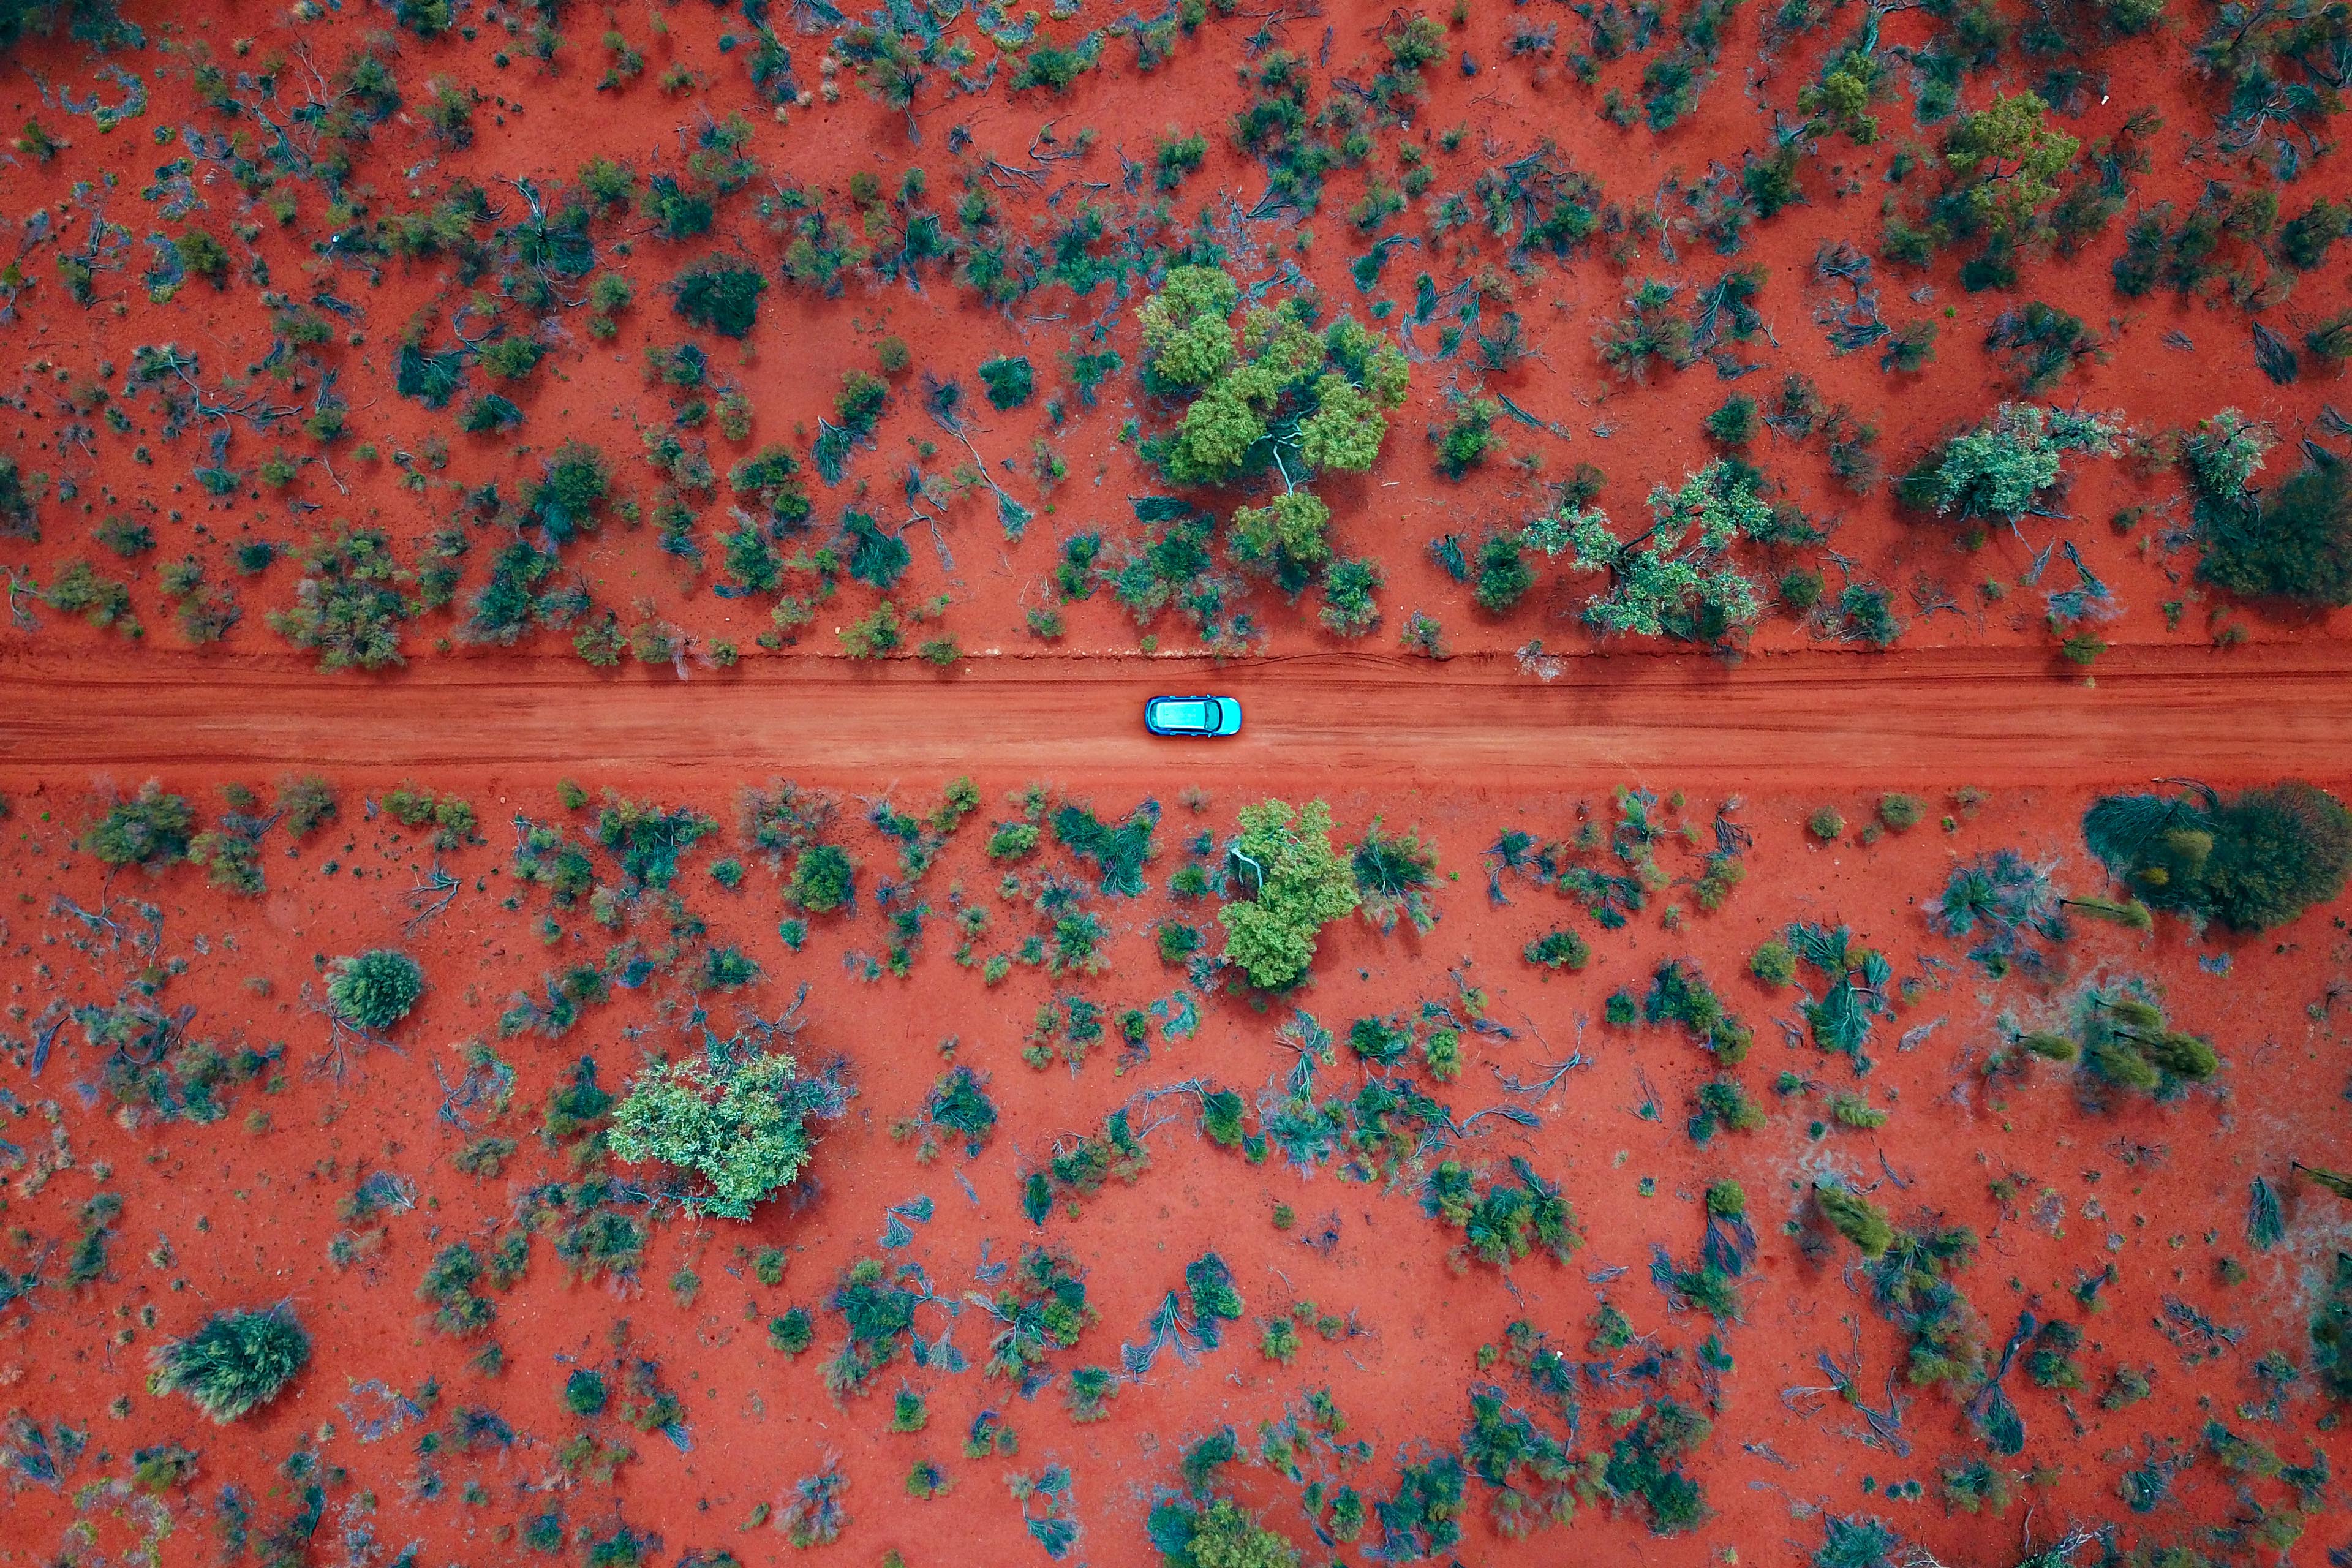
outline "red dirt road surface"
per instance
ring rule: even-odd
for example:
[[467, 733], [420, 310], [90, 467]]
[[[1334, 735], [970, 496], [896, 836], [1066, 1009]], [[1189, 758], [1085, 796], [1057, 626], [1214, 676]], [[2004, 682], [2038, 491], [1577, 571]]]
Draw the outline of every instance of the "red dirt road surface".
[[[1389, 779], [1463, 772], [1616, 779], [1654, 768], [1679, 780], [1778, 784], [1973, 778], [1990, 784], [2191, 773], [2212, 780], [2340, 775], [2352, 735], [2352, 654], [2340, 647], [2271, 645], [2229, 654], [2162, 647], [2116, 648], [2092, 682], [2054, 675], [2044, 658], [2017, 650], [1937, 648], [1887, 655], [1789, 654], [1741, 660], [1637, 656], [1551, 660], [1549, 678], [1497, 658], [1429, 662], [1339, 653], [1232, 663], [1128, 658], [981, 659], [950, 677], [827, 659], [764, 662], [733, 672], [597, 680], [569, 660], [435, 661], [384, 679], [323, 683], [299, 659], [212, 660], [148, 650], [64, 661], [20, 652], [0, 662], [0, 773], [14, 777], [100, 769], [310, 767], [386, 772], [593, 761], [604, 771], [727, 766], [858, 779], [894, 768], [1136, 773], [1177, 763], [1205, 777], [1281, 770]], [[1148, 695], [1211, 689], [1239, 694], [1248, 715], [1242, 736], [1215, 745], [1153, 739], [1139, 722]]]

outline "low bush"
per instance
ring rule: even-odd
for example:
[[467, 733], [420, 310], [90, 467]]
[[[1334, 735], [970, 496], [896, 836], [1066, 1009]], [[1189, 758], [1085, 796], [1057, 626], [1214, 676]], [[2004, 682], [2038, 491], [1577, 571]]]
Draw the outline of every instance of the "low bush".
[[228, 1310], [215, 1313], [194, 1334], [167, 1342], [155, 1352], [149, 1386], [152, 1393], [183, 1393], [216, 1423], [235, 1421], [275, 1398], [309, 1361], [311, 1342], [288, 1303], [258, 1310]]
[[354, 1026], [373, 1031], [387, 1030], [406, 1016], [423, 993], [424, 976], [415, 960], [396, 949], [379, 949], [337, 961], [327, 984], [328, 999], [337, 1017]]

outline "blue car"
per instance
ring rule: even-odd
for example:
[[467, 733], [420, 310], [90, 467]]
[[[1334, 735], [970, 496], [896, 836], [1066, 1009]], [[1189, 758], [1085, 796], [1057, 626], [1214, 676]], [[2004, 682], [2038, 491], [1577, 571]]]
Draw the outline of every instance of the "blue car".
[[1165, 736], [1221, 737], [1238, 733], [1242, 725], [1242, 708], [1237, 700], [1228, 697], [1205, 696], [1157, 697], [1147, 702], [1144, 718], [1147, 729], [1153, 734]]

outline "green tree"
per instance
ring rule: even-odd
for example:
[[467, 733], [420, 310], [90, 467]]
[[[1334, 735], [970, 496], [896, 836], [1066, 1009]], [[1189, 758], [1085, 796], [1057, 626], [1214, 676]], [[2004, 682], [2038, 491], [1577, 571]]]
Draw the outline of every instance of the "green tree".
[[1189, 486], [1226, 484], [1271, 468], [1282, 476], [1286, 492], [1324, 468], [1362, 472], [1375, 462], [1388, 431], [1388, 415], [1402, 405], [1409, 373], [1402, 353], [1392, 342], [1349, 317], [1318, 333], [1306, 301], [1297, 298], [1247, 306], [1237, 331], [1231, 316], [1243, 301], [1238, 284], [1220, 268], [1181, 267], [1171, 269], [1161, 289], [1138, 308], [1144, 346], [1143, 374], [1147, 389], [1162, 397], [1190, 396], [1175, 430], [1145, 445], [1173, 483]]
[[1225, 960], [1241, 967], [1255, 986], [1276, 990], [1297, 983], [1310, 968], [1321, 927], [1355, 910], [1360, 898], [1348, 865], [1331, 847], [1329, 807], [1318, 799], [1296, 809], [1279, 799], [1269, 799], [1240, 810], [1241, 832], [1234, 851], [1234, 886], [1255, 896], [1225, 905], [1218, 916], [1226, 931]]
[[730, 339], [744, 339], [755, 324], [760, 299], [769, 286], [766, 277], [757, 268], [733, 264], [720, 257], [711, 257], [680, 273], [671, 283], [677, 315]]
[[1000, 410], [1012, 410], [1027, 403], [1034, 392], [1034, 370], [1030, 361], [1024, 356], [997, 356], [982, 362], [977, 370], [992, 405]]
[[319, 653], [320, 670], [331, 672], [350, 668], [371, 670], [403, 662], [400, 651], [401, 627], [415, 608], [400, 589], [410, 574], [397, 567], [389, 533], [379, 528], [351, 528], [331, 540], [315, 540], [303, 554], [307, 569], [291, 606], [268, 614], [268, 624], [297, 646]]
[[749, 1220], [753, 1205], [794, 1181], [811, 1156], [804, 1120], [822, 1101], [823, 1089], [799, 1078], [793, 1058], [777, 1052], [738, 1056], [716, 1047], [704, 1059], [656, 1064], [639, 1074], [614, 1112], [610, 1143], [616, 1157], [630, 1162], [655, 1161], [692, 1172], [709, 1188], [685, 1199], [690, 1213]]
[[1277, 496], [1263, 507], [1242, 506], [1234, 512], [1227, 550], [1241, 566], [1271, 577], [1293, 598], [1313, 582], [1316, 572], [1330, 559], [1331, 552], [1326, 535], [1329, 510], [1320, 500], [1303, 490]]
[[[1162, 1568], [1299, 1568], [1302, 1554], [1280, 1534], [1263, 1526], [1256, 1516], [1230, 1499], [1219, 1499], [1196, 1512], [1180, 1503], [1155, 1516], [1158, 1522], [1173, 1523], [1184, 1538], [1181, 1545], [1165, 1554]], [[1171, 1515], [1190, 1515], [1177, 1521]]]
[[1899, 495], [1913, 507], [1961, 517], [1992, 516], [2013, 520], [2024, 515], [2061, 479], [2063, 456], [2070, 451], [2109, 456], [2116, 450], [2124, 427], [2113, 417], [2029, 404], [2003, 403], [1985, 423], [1935, 449], [1900, 482]]
[[2352, 605], [2352, 468], [2339, 461], [2303, 468], [2259, 500], [2244, 495], [2200, 504], [2199, 516], [2205, 549], [2199, 574], [2219, 588], [2250, 597], [2274, 597], [2313, 606]]
[[1962, 116], [1946, 148], [1945, 160], [1958, 178], [1970, 210], [2002, 240], [2021, 235], [2061, 195], [2060, 178], [2071, 167], [2081, 146], [2078, 139], [2046, 125], [2047, 104], [2032, 91], [1998, 96], [1988, 109]]
[[149, 1387], [153, 1394], [184, 1393], [217, 1424], [234, 1421], [273, 1399], [308, 1362], [311, 1346], [289, 1303], [258, 1310], [227, 1310], [214, 1314], [194, 1334], [170, 1342], [154, 1352]]
[[565, 441], [549, 457], [542, 478], [530, 483], [525, 492], [524, 506], [559, 545], [594, 527], [611, 488], [611, 472], [602, 450], [592, 443], [574, 438]]
[[2181, 458], [2201, 497], [2217, 503], [2233, 501], [2242, 496], [2263, 466], [2265, 456], [2275, 444], [2275, 433], [2260, 422], [2249, 420], [2234, 407], [2225, 407], [2202, 422], [2182, 441]]
[[1601, 509], [1570, 506], [1530, 523], [1522, 534], [1523, 543], [1551, 557], [1569, 550], [1577, 571], [1608, 573], [1610, 589], [1587, 600], [1585, 621], [1603, 631], [1683, 639], [1717, 641], [1752, 626], [1762, 616], [1761, 592], [1729, 559], [1731, 546], [1770, 522], [1771, 509], [1757, 496], [1749, 479], [1727, 462], [1717, 461], [1688, 478], [1678, 490], [1655, 486], [1648, 500], [1654, 519], [1649, 530], [1631, 539], [1618, 538]]
[[1236, 338], [1229, 319], [1241, 296], [1237, 282], [1222, 269], [1209, 267], [1171, 268], [1160, 290], [1139, 307], [1147, 386], [1157, 392], [1203, 388], [1223, 374], [1234, 360]]
[[414, 958], [395, 949], [379, 949], [336, 961], [326, 989], [334, 1014], [354, 1026], [374, 1031], [388, 1029], [406, 1016], [423, 993], [425, 977]]

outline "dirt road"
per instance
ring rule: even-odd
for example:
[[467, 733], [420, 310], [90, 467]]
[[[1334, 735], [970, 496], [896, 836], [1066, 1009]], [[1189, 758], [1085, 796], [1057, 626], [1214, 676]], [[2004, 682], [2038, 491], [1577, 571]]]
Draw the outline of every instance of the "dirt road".
[[[1443, 786], [1448, 777], [1584, 785], [1625, 780], [1765, 787], [1817, 779], [2013, 784], [2189, 774], [2217, 781], [2352, 773], [2352, 649], [2269, 646], [2232, 650], [2116, 648], [2098, 663], [2095, 684], [2013, 652], [1958, 650], [1767, 657], [1738, 662], [1642, 655], [1565, 659], [1549, 680], [1499, 659], [1416, 660], [1340, 654], [1217, 666], [1190, 659], [979, 658], [946, 675], [908, 662], [876, 667], [827, 658], [769, 660], [680, 682], [667, 668], [600, 676], [566, 658], [434, 659], [384, 677], [325, 677], [298, 659], [225, 659], [141, 649], [63, 658], [19, 649], [0, 658], [0, 779], [71, 781], [95, 772], [253, 776], [299, 764], [344, 773], [567, 769], [599, 778], [710, 769], [871, 783], [897, 773], [1183, 777], [1205, 781], [1274, 773]], [[1243, 735], [1219, 743], [1153, 739], [1139, 721], [1148, 694], [1208, 689], [1238, 693], [1248, 712]]]

